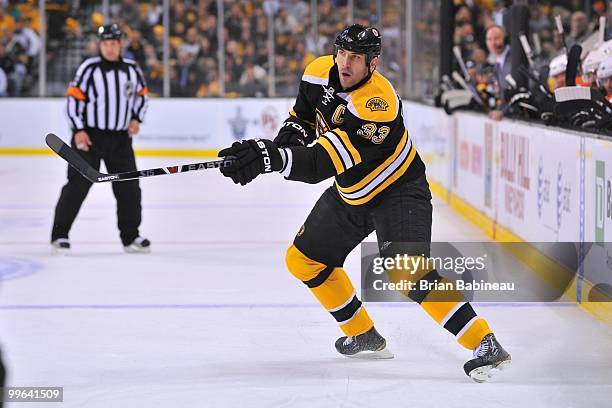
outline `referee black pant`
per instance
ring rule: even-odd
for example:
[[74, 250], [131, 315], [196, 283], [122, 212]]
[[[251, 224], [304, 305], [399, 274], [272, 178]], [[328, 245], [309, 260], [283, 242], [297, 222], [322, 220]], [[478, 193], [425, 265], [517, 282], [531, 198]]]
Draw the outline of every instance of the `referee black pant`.
[[[85, 129], [92, 142], [88, 152], [77, 150], [82, 157], [93, 167], [98, 170], [102, 159], [109, 173], [136, 171], [136, 165], [132, 144], [132, 140], [128, 135], [127, 131], [105, 131], [94, 129]], [[51, 237], [51, 241], [61, 238], [67, 238], [72, 225], [92, 184], [74, 169], [68, 165], [68, 182], [63, 188], [55, 210], [55, 214]], [[112, 183], [113, 192], [117, 201], [117, 211], [118, 227], [123, 245], [129, 245], [139, 234], [138, 228], [141, 222], [141, 192], [138, 180], [133, 180]], [[72, 147], [76, 150], [74, 136], [71, 143]]]

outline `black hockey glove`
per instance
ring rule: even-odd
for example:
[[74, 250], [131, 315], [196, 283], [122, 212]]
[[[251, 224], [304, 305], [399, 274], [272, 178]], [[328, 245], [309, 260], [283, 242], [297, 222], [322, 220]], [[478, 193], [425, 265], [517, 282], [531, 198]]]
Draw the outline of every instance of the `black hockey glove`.
[[315, 138], [314, 131], [304, 126], [294, 117], [288, 117], [283, 124], [277, 136], [274, 140], [274, 142], [278, 148], [297, 146], [305, 146], [312, 142]]
[[224, 176], [229, 177], [237, 184], [245, 185], [261, 174], [281, 170], [283, 164], [283, 160], [280, 151], [275, 145], [273, 141], [266, 139], [251, 139], [233, 143], [231, 147], [221, 150], [218, 155], [219, 157], [232, 156], [236, 158], [234, 164], [226, 167], [222, 167], [221, 171]]

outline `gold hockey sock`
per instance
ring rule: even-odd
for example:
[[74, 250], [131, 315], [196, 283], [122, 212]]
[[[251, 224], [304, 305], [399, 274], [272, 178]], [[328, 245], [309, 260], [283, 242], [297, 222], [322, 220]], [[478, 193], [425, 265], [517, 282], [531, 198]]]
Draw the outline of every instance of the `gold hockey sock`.
[[393, 282], [398, 282], [402, 280], [407, 280], [415, 283], [416, 288], [409, 292], [405, 291], [401, 292], [417, 303], [439, 324], [455, 336], [458, 342], [464, 347], [471, 350], [475, 349], [486, 335], [492, 332], [485, 319], [478, 316], [470, 304], [466, 302], [463, 293], [454, 289], [445, 289], [443, 285], [451, 281], [440, 276], [435, 269], [422, 268], [418, 270], [388, 270], [389, 279]]
[[287, 250], [286, 261], [289, 271], [309, 287], [311, 291], [325, 309], [335, 318], [343, 332], [348, 336], [354, 336], [364, 333], [373, 327], [373, 322], [359, 299], [349, 278], [343, 268], [339, 267], [328, 266], [309, 258], [293, 245]]

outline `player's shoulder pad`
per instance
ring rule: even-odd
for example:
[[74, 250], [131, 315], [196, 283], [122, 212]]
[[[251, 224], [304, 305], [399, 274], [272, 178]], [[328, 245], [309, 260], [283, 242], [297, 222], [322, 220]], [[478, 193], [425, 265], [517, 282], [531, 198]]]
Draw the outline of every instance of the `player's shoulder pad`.
[[327, 85], [329, 77], [329, 73], [331, 69], [335, 64], [333, 55], [328, 55], [326, 56], [319, 57], [306, 66], [302, 79], [302, 80], [309, 83], [320, 85]]
[[399, 109], [399, 103], [397, 94], [391, 83], [381, 74], [376, 71], [372, 75], [371, 79], [364, 85], [355, 90], [350, 93], [350, 99], [347, 107], [353, 115], [365, 121], [382, 122], [391, 122], [397, 117]]

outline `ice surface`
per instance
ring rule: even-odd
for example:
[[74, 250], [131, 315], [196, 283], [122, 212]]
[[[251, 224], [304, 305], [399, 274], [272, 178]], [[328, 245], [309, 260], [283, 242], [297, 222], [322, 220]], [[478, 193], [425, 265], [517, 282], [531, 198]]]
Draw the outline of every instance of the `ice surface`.
[[[0, 157], [0, 285], [0, 342], [9, 372], [8, 386], [64, 386], [64, 404], [41, 404], [45, 407], [399, 407], [609, 407], [612, 390], [612, 331], [575, 306], [566, 304], [483, 304], [474, 306], [489, 322], [514, 359], [511, 367], [486, 384], [475, 384], [463, 373], [462, 365], [471, 355], [415, 305], [407, 304], [370, 304], [367, 308], [397, 358], [389, 361], [358, 361], [337, 356], [332, 343], [341, 333], [332, 318], [318, 305], [307, 289], [284, 269], [284, 253], [317, 198], [329, 182], [314, 186], [285, 181], [276, 175], [262, 177], [247, 187], [235, 186], [215, 170], [143, 179], [143, 223], [140, 231], [154, 243], [152, 255], [123, 254], [116, 227], [115, 204], [110, 184], [94, 185], [71, 232], [72, 253], [64, 258], [51, 256], [48, 242], [55, 203], [65, 179], [65, 163], [56, 156], [28, 157]], [[436, 199], [434, 203], [433, 240], [485, 240], [485, 236]], [[201, 161], [181, 158], [138, 158], [139, 168]], [[355, 250], [344, 265], [358, 283], [359, 255]]]

